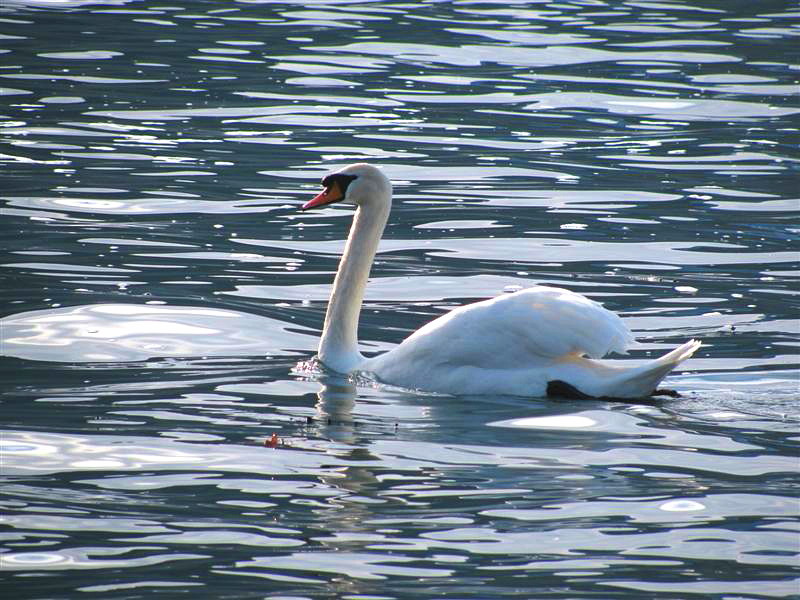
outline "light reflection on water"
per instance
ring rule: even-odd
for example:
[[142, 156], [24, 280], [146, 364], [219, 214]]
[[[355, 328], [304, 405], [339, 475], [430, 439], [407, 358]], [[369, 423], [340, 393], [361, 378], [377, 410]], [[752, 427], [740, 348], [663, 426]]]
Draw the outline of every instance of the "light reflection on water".
[[[189, 592], [205, 597], [398, 598], [419, 596], [527, 597], [787, 597], [797, 592], [797, 260], [797, 11], [783, 2], [453, 4], [181, 2], [7, 0], [0, 9], [3, 170], [3, 424], [2, 566], [22, 598], [73, 597], [77, 592], [129, 598]], [[626, 360], [641, 361], [693, 336], [705, 345], [668, 383], [684, 395], [656, 406], [511, 398], [450, 398], [308, 376], [294, 365], [313, 354], [350, 210], [297, 213], [326, 171], [362, 159], [381, 165], [395, 183], [396, 203], [367, 291], [361, 333], [365, 353], [384, 350], [445, 309], [533, 283], [566, 286], [619, 312], [642, 342]]]

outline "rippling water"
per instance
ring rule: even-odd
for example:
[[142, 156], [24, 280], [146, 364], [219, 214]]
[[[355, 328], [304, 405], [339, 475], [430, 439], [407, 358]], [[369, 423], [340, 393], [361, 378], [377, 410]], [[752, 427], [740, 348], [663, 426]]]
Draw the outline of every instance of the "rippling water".
[[[798, 160], [800, 12], [793, 2], [773, 1], [359, 2], [5, 0], [0, 8], [0, 169], [2, 206], [3, 544], [0, 566], [16, 598], [126, 598], [199, 596], [205, 598], [780, 598], [800, 595], [798, 491]], [[330, 284], [352, 213], [344, 208], [299, 214], [324, 172], [362, 159], [382, 166], [396, 184], [395, 206], [367, 292], [361, 330], [364, 352], [384, 350], [445, 309], [499, 293], [508, 285], [555, 284], [586, 294], [621, 314], [642, 343], [629, 360], [643, 360], [694, 336], [705, 346], [667, 382], [683, 396], [654, 406], [496, 397], [456, 398], [304, 378], [293, 367], [314, 355]]]

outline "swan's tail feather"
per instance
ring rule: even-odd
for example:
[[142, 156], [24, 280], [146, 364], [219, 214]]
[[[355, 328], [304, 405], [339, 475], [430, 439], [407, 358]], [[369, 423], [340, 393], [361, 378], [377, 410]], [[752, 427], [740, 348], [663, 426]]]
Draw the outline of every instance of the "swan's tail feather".
[[614, 377], [609, 386], [615, 396], [633, 398], [651, 395], [656, 389], [661, 380], [678, 365], [693, 355], [696, 350], [702, 345], [700, 341], [693, 339], [676, 348], [668, 353], [643, 365], [623, 372]]

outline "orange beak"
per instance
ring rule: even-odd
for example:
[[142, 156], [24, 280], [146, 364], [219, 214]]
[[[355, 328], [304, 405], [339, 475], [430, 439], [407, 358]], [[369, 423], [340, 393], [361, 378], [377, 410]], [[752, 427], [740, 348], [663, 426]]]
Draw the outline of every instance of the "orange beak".
[[329, 187], [327, 187], [320, 193], [301, 207], [303, 211], [313, 208], [333, 203], [342, 200], [344, 196], [338, 183], [334, 181]]

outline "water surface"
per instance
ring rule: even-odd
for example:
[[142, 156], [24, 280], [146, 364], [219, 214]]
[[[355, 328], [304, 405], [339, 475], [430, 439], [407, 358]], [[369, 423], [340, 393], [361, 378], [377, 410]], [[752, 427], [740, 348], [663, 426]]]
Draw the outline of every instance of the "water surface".
[[[0, 8], [0, 130], [3, 420], [2, 577], [18, 598], [230, 597], [235, 598], [786, 598], [800, 595], [798, 519], [798, 160], [798, 9], [785, 1], [587, 2], [191, 2], [6, 0]], [[626, 360], [643, 361], [693, 337], [705, 344], [667, 383], [683, 396], [655, 405], [518, 398], [429, 396], [296, 372], [315, 352], [330, 286], [352, 213], [344, 207], [299, 214], [325, 172], [358, 160], [380, 165], [396, 184], [393, 213], [368, 286], [360, 333], [364, 353], [379, 352], [449, 308], [533, 283], [557, 285], [585, 294], [621, 314], [641, 343]]]

